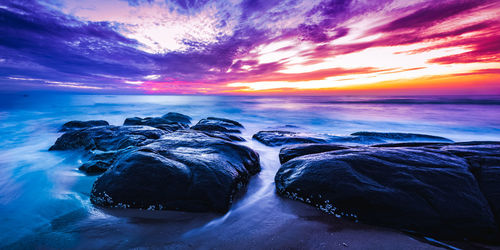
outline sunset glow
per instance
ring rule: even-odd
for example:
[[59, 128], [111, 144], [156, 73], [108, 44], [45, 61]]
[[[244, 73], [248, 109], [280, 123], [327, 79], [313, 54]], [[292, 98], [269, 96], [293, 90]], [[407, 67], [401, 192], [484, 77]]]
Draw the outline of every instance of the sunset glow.
[[331, 0], [315, 1], [257, 1], [131, 0], [87, 1], [65, 0], [0, 1], [0, 89], [12, 91], [36, 90], [59, 91], [78, 91], [98, 93], [201, 94], [241, 94], [374, 93], [385, 89], [395, 93], [452, 94], [500, 94], [500, 1], [451, 0], [438, 2], [425, 0], [417, 1], [390, 0], [368, 1]]

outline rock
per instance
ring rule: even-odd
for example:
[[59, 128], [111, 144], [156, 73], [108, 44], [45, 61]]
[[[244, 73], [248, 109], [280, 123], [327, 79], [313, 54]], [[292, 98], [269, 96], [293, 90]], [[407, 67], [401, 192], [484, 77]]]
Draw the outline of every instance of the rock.
[[229, 127], [244, 128], [244, 126], [240, 123], [236, 121], [224, 118], [211, 117], [207, 117], [205, 120], [205, 124], [217, 124], [223, 126]]
[[368, 145], [392, 142], [452, 142], [451, 140], [441, 137], [419, 134], [395, 133], [362, 132], [353, 133], [349, 136], [337, 136], [326, 134], [317, 134], [305, 133], [290, 131], [272, 130], [274, 131], [261, 131], [254, 135], [253, 138], [268, 146], [281, 146], [289, 144], [312, 143], [338, 143], [354, 145]]
[[105, 151], [107, 152], [92, 153], [92, 154], [88, 161], [83, 164], [79, 167], [79, 170], [86, 172], [88, 174], [99, 174], [104, 172], [112, 165], [116, 158], [121, 153], [123, 153], [123, 151]]
[[260, 131], [252, 136], [253, 138], [262, 143], [268, 146], [280, 146], [288, 144], [312, 143], [325, 143], [327, 142], [324, 138], [314, 137], [315, 136], [303, 133], [287, 131]]
[[451, 144], [452, 143], [447, 143], [427, 142], [398, 142], [396, 143], [387, 143], [371, 145], [373, 147], [418, 147], [425, 146], [429, 148], [441, 148], [442, 146]]
[[500, 225], [500, 156], [485, 156], [483, 157], [477, 157], [468, 159], [474, 166], [478, 168], [475, 173], [476, 178], [478, 182], [482, 192], [487, 200], [496, 219], [497, 225]]
[[385, 140], [376, 137], [370, 136], [333, 136], [329, 135], [327, 141], [330, 143], [337, 143], [350, 144], [357, 145], [355, 144], [367, 145], [379, 143], [385, 143]]
[[196, 125], [192, 126], [191, 129], [195, 130], [212, 132], [215, 131], [226, 133], [241, 133], [241, 129], [244, 127], [241, 124], [235, 121], [223, 118], [208, 117], [199, 121]]
[[452, 140], [442, 137], [430, 135], [421, 134], [405, 133], [392, 133], [370, 132], [357, 132], [350, 135], [353, 135], [351, 136], [366, 137], [377, 138], [384, 141], [389, 142], [414, 141], [412, 142], [453, 142]]
[[228, 133], [225, 133], [217, 131], [200, 131], [203, 133], [209, 136], [221, 139], [228, 141], [239, 142], [245, 141], [245, 139], [237, 135], [232, 134]]
[[95, 150], [107, 151], [123, 149], [132, 146], [140, 146], [152, 142], [152, 140], [158, 139], [163, 135], [167, 134], [167, 132], [160, 129], [147, 126], [101, 126], [67, 132], [58, 138], [53, 146], [48, 150], [76, 150], [78, 149], [90, 151]]
[[463, 143], [457, 143], [441, 147], [441, 149], [466, 159], [470, 166], [471, 170], [475, 176], [481, 190], [489, 204], [496, 219], [497, 225], [500, 225], [500, 142], [467, 142]]
[[184, 129], [189, 127], [188, 123], [184, 123], [176, 122], [162, 118], [163, 117], [150, 117], [142, 118], [138, 117], [135, 117], [131, 118], [126, 118], [123, 125], [144, 125], [153, 127], [158, 128], [164, 130], [168, 132], [172, 132], [180, 129]]
[[[498, 239], [498, 226], [495, 221], [493, 203], [498, 200], [498, 178], [494, 173], [498, 174], [498, 159], [489, 158], [481, 165], [479, 175], [484, 179], [478, 181], [471, 171], [467, 160], [459, 156], [454, 145], [417, 147], [355, 147], [305, 155], [291, 159], [281, 166], [275, 177], [275, 181], [278, 194], [313, 205], [328, 213], [378, 225], [395, 227], [399, 229], [415, 231], [444, 238], [494, 241]], [[303, 151], [322, 151], [311, 146], [303, 146]], [[460, 152], [468, 152], [482, 150], [469, 148]]]
[[279, 155], [280, 163], [283, 164], [292, 159], [300, 156], [312, 154], [326, 152], [330, 151], [341, 150], [351, 148], [343, 145], [335, 144], [297, 144], [295, 145], [291, 145], [281, 148]]
[[100, 126], [106, 126], [110, 124], [107, 121], [101, 120], [78, 121], [75, 120], [76, 121], [71, 121], [64, 124], [59, 131], [60, 132], [70, 131], [75, 130], [93, 127]]
[[251, 176], [260, 171], [259, 157], [257, 153], [245, 146], [232, 143], [222, 139], [212, 137], [200, 131], [188, 130], [182, 130], [165, 135], [153, 143], [146, 145], [125, 153], [118, 157], [110, 169], [97, 179], [92, 189], [91, 196], [92, 203], [104, 207], [125, 207], [146, 209], [175, 210], [194, 212], [226, 212], [230, 207], [236, 194], [243, 190]]
[[188, 125], [189, 123], [190, 125], [191, 121], [192, 118], [186, 115], [174, 112], [170, 112], [160, 117], [162, 118], [169, 121]]

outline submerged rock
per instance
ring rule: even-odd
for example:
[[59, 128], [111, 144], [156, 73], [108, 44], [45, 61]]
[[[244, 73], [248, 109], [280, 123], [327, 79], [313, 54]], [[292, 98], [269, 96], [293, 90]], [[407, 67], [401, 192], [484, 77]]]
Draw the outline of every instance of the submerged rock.
[[91, 196], [92, 203], [105, 207], [126, 207], [148, 209], [180, 210], [194, 212], [226, 212], [231, 206], [234, 196], [245, 187], [250, 177], [260, 171], [259, 155], [246, 146], [236, 144], [222, 139], [211, 137], [200, 131], [185, 130], [168, 134], [153, 143], [122, 154], [107, 172], [97, 179], [92, 189]]
[[393, 142], [391, 141], [398, 142], [406, 141], [421, 142], [454, 142], [451, 140], [443, 137], [423, 134], [403, 133], [398, 133], [376, 132], [357, 132], [350, 135], [353, 135], [351, 136], [366, 137], [377, 138], [384, 141], [389, 142]]
[[313, 143], [339, 143], [353, 145], [369, 145], [393, 142], [452, 142], [451, 140], [441, 137], [429, 135], [402, 133], [389, 133], [367, 132], [358, 132], [354, 133], [349, 136], [338, 136], [326, 134], [316, 134], [276, 130], [274, 131], [261, 131], [255, 134], [253, 138], [266, 145], [271, 146], [281, 146], [290, 144]]
[[162, 118], [169, 121], [184, 124], [190, 124], [192, 119], [192, 118], [186, 115], [180, 113], [174, 112], [170, 112], [160, 117]]
[[230, 133], [225, 133], [217, 131], [199, 131], [209, 136], [221, 139], [228, 141], [239, 142], [245, 141], [245, 139], [240, 136]]
[[95, 150], [107, 151], [123, 149], [132, 146], [140, 146], [149, 143], [163, 135], [167, 134], [167, 132], [160, 129], [147, 126], [100, 126], [67, 132], [58, 138], [53, 146], [48, 150], [75, 150], [79, 149], [88, 151]]
[[313, 154], [331, 151], [347, 149], [351, 147], [343, 145], [335, 144], [295, 144], [297, 145], [292, 145], [281, 148], [279, 155], [280, 163], [283, 164], [292, 159], [298, 157], [305, 155]]
[[241, 129], [245, 128], [238, 122], [229, 119], [212, 117], [208, 117], [199, 121], [196, 125], [192, 126], [191, 129], [196, 130], [202, 131], [213, 132], [218, 131], [216, 132], [231, 133], [241, 133]]
[[96, 153], [92, 153], [92, 154], [88, 161], [87, 161], [79, 167], [79, 170], [86, 172], [88, 174], [99, 174], [104, 172], [111, 167], [117, 156], [124, 152], [121, 150], [119, 151], [108, 151]]
[[60, 132], [70, 131], [75, 130], [93, 127], [100, 126], [106, 126], [110, 124], [107, 121], [101, 120], [78, 121], [75, 120], [76, 121], [71, 121], [64, 124], [59, 131]]
[[285, 162], [278, 171], [275, 178], [277, 192], [281, 195], [313, 205], [328, 213], [351, 218], [365, 222], [449, 238], [460, 239], [464, 238], [487, 241], [497, 241], [498, 237], [498, 213], [500, 177], [499, 162], [497, 156], [500, 151], [498, 145], [475, 144], [465, 146], [458, 144], [440, 144], [421, 146], [354, 147], [343, 149], [334, 145], [319, 147], [312, 145], [297, 146], [283, 149], [281, 155]]
[[358, 144], [365, 145], [370, 145], [378, 143], [385, 143], [386, 141], [380, 138], [372, 136], [328, 136], [328, 140], [327, 138], [328, 143], [340, 143], [354, 145]]
[[308, 134], [296, 132], [286, 131], [260, 131], [252, 136], [253, 138], [262, 143], [268, 146], [280, 146], [288, 144], [314, 143], [324, 143], [328, 142], [325, 139], [317, 137]]
[[127, 126], [134, 125], [144, 125], [153, 127], [161, 129], [170, 132], [176, 131], [180, 129], [184, 129], [189, 127], [188, 123], [183, 123], [171, 121], [160, 117], [150, 117], [142, 118], [138, 117], [135, 117], [131, 118], [126, 118], [123, 125]]

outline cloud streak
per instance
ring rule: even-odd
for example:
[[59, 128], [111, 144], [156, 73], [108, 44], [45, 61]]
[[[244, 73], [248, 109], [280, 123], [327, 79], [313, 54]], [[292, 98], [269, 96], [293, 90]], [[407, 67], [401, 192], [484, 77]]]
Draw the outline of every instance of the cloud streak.
[[112, 0], [108, 2], [64, 0], [55, 2], [39, 0], [0, 1], [0, 89], [20, 90], [30, 88], [55, 90], [78, 89], [94, 92], [104, 91], [120, 93], [215, 93], [248, 92], [275, 89], [294, 91], [352, 86], [374, 86], [382, 82], [428, 77], [469, 76], [500, 79], [497, 69], [500, 67], [499, 18], [500, 4], [496, 1], [450, 0], [437, 2], [426, 0], [408, 2], [400, 0], [359, 1], [353, 0], [280, 1], [246, 0], [237, 1], [175, 0]]

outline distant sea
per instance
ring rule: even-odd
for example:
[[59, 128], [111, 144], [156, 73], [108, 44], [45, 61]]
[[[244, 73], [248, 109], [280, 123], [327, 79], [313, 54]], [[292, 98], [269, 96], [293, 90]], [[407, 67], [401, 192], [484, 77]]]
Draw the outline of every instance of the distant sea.
[[[456, 141], [487, 140], [500, 141], [500, 96], [476, 96], [472, 97], [444, 96], [407, 97], [343, 96], [258, 97], [252, 96], [177, 96], [115, 95], [23, 94], [0, 94], [0, 248], [133, 248], [138, 247], [197, 248], [201, 246], [205, 248], [237, 247], [248, 248], [273, 247], [315, 248], [350, 240], [349, 246], [383, 247], [385, 242], [403, 248], [433, 247], [393, 230], [350, 224], [344, 221], [332, 221], [310, 206], [280, 199], [274, 192], [274, 175], [279, 167], [277, 155], [280, 148], [268, 148], [250, 138], [258, 130], [281, 129], [287, 125], [296, 126], [300, 130], [337, 135], [346, 135], [359, 131], [403, 132], [422, 133], [446, 137]], [[238, 121], [247, 127], [242, 136], [248, 140], [245, 144], [255, 149], [261, 156], [263, 171], [252, 179], [245, 196], [235, 203], [232, 209], [225, 215], [188, 214], [163, 212], [149, 212], [105, 211], [89, 204], [89, 193], [96, 176], [86, 176], [77, 169], [81, 162], [80, 155], [73, 153], [56, 153], [46, 151], [60, 135], [57, 131], [62, 124], [71, 120], [103, 119], [114, 125], [121, 125], [126, 117], [160, 116], [168, 112], [179, 112], [193, 117], [193, 123], [208, 116], [224, 117]], [[365, 242], [356, 242], [357, 237], [362, 237]]]

